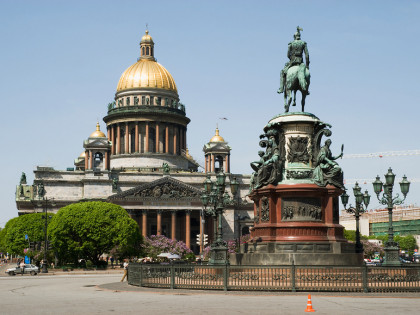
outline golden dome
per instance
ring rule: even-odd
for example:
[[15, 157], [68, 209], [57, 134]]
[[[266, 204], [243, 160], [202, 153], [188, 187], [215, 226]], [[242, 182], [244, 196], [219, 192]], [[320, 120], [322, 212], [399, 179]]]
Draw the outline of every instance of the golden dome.
[[117, 93], [124, 90], [131, 89], [145, 88], [150, 89], [165, 89], [177, 93], [177, 88], [174, 80], [170, 73], [161, 65], [157, 63], [154, 57], [154, 43], [152, 38], [147, 29], [145, 34], [142, 38], [140, 44], [140, 57], [136, 63], [127, 68], [121, 76], [117, 88]]
[[96, 131], [91, 134], [89, 138], [95, 138], [106, 137], [104, 133], [101, 131], [100, 130], [99, 122], [97, 122], [96, 129]]
[[143, 88], [152, 88], [169, 90], [177, 93], [177, 88], [174, 80], [170, 73], [161, 65], [154, 60], [146, 59], [141, 59], [124, 71], [119, 80], [117, 88], [117, 92], [128, 89]]
[[148, 33], [150, 32], [147, 30], [146, 29], [145, 34], [142, 38], [140, 43], [152, 43], [152, 44], [154, 43], [152, 38]]
[[79, 156], [79, 158], [85, 158], [86, 157], [86, 153], [84, 150]]
[[219, 135], [219, 130], [220, 129], [216, 128], [215, 135], [211, 138], [210, 142], [225, 142], [224, 138]]

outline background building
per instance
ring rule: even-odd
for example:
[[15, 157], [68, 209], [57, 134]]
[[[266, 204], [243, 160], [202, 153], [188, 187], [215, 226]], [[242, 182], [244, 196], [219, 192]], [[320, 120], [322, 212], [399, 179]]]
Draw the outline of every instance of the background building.
[[235, 177], [240, 184], [236, 199], [240, 201], [239, 206], [227, 208], [224, 218], [224, 234], [227, 240], [237, 238], [253, 223], [250, 219], [253, 214], [252, 204], [246, 201], [250, 176], [231, 173], [230, 162], [230, 147], [220, 134], [217, 127], [215, 134], [204, 147], [205, 163], [204, 172], [198, 172], [200, 166], [187, 151], [187, 127], [190, 120], [186, 115], [186, 106], [181, 103], [175, 82], [170, 73], [156, 61], [153, 38], [146, 32], [140, 43], [140, 58], [124, 71], [118, 83], [114, 101], [108, 105], [107, 115], [103, 118], [107, 126], [106, 135], [101, 130], [98, 122], [95, 130], [83, 143], [83, 152], [74, 161], [75, 167], [64, 170], [56, 170], [50, 167], [38, 166], [34, 172], [35, 178], [32, 185], [26, 184], [26, 178], [22, 179], [16, 190], [16, 202], [19, 215], [42, 210], [37, 201], [42, 198], [54, 198], [56, 206], [51, 211], [57, 211], [62, 207], [79, 201], [98, 200], [116, 203], [125, 208], [132, 218], [138, 222], [144, 236], [153, 235], [164, 235], [173, 239], [181, 240], [197, 252], [196, 235], [203, 232], [213, 239], [213, 220], [207, 218], [204, 225], [201, 224], [202, 206], [200, 198], [203, 182], [208, 174], [213, 177], [221, 168], [226, 173], [228, 182]]
[[[400, 236], [413, 235], [416, 239], [417, 243], [420, 244], [420, 207], [413, 205], [407, 206], [398, 206], [393, 209], [393, 228], [395, 235], [402, 235]], [[371, 210], [361, 215], [360, 220], [360, 231], [362, 235], [387, 235], [388, 231], [389, 218], [387, 209], [374, 209], [376, 210]], [[356, 230], [354, 216], [342, 211], [340, 218], [340, 224], [344, 226], [348, 230]]]

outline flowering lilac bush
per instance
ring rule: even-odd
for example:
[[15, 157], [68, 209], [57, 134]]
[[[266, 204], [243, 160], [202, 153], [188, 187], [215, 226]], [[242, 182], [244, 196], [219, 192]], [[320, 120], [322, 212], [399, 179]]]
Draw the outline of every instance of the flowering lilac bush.
[[229, 254], [237, 252], [238, 248], [237, 243], [239, 242], [236, 240], [230, 240], [228, 241], [227, 242], [228, 252]]
[[183, 257], [188, 254], [193, 252], [186, 246], [185, 242], [179, 241], [175, 241], [166, 237], [162, 235], [151, 235], [150, 237], [146, 237], [142, 246], [144, 250], [145, 255], [150, 257], [157, 258], [157, 254], [158, 255], [162, 253], [168, 253], [177, 254]]
[[203, 254], [203, 259], [204, 261], [208, 261], [210, 257], [210, 254], [211, 248], [212, 247], [208, 246], [206, 247], [205, 247], [202, 254]]

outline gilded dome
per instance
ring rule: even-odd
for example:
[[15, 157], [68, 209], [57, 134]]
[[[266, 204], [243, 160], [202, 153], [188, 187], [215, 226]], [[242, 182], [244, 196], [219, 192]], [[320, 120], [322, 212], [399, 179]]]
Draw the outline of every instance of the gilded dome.
[[225, 142], [224, 138], [219, 135], [219, 130], [220, 129], [216, 128], [215, 135], [211, 138], [210, 142]]
[[150, 89], [162, 89], [171, 91], [177, 93], [177, 88], [174, 80], [172, 76], [163, 66], [158, 63], [154, 57], [154, 43], [152, 37], [148, 34], [148, 30], [146, 30], [145, 34], [142, 38], [140, 44], [140, 57], [136, 63], [127, 68], [121, 76], [117, 88], [117, 93], [124, 90], [131, 89], [145, 88]]
[[124, 71], [119, 80], [117, 88], [117, 92], [128, 89], [143, 88], [152, 88], [169, 90], [177, 93], [177, 88], [174, 80], [171, 74], [161, 65], [157, 62], [153, 60], [147, 59], [141, 59]]
[[90, 136], [89, 138], [98, 138], [102, 137], [102, 138], [106, 137], [104, 133], [101, 131], [100, 130], [99, 122], [97, 122], [96, 129]]
[[85, 158], [86, 157], [86, 153], [84, 150], [79, 156], [79, 158]]

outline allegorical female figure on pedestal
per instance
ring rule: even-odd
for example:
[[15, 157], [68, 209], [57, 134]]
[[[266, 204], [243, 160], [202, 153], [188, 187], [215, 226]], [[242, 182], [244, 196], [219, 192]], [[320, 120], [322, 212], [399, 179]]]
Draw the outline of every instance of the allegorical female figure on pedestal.
[[316, 166], [313, 173], [313, 179], [315, 183], [320, 186], [326, 186], [328, 183], [336, 187], [344, 189], [343, 178], [343, 172], [341, 168], [335, 160], [343, 156], [343, 152], [339, 155], [335, 157], [332, 154], [330, 148], [331, 140], [329, 139], [325, 141], [325, 145], [321, 148], [316, 159]]

